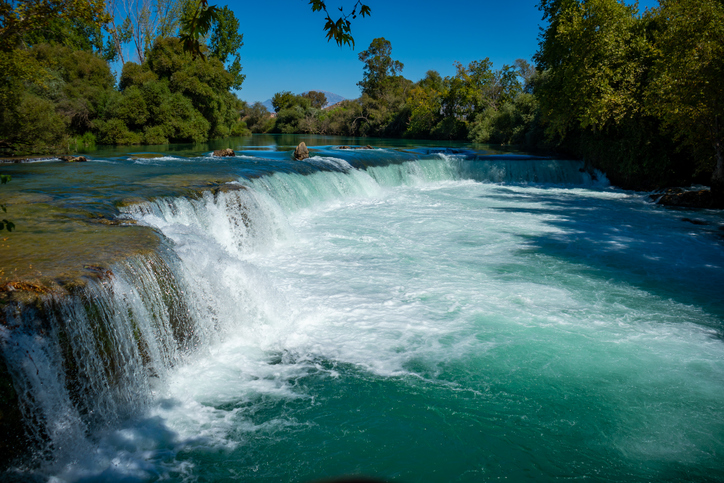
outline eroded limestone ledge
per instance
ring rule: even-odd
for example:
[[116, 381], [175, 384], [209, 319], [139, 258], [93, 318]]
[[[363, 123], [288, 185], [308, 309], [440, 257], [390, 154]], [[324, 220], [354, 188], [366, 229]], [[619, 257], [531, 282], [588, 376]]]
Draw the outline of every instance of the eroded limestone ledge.
[[138, 195], [116, 200], [105, 199], [92, 209], [72, 208], [52, 195], [18, 190], [6, 193], [1, 202], [8, 208], [7, 218], [12, 220], [16, 228], [13, 232], [0, 231], [0, 323], [2, 323], [2, 308], [11, 302], [32, 303], [39, 295], [66, 293], [86, 284], [88, 280], [106, 277], [115, 263], [136, 255], [145, 254], [156, 251], [163, 237], [153, 229], [135, 224], [135, 220], [122, 216], [118, 207], [143, 202], [153, 198], [149, 193], [156, 193], [160, 196], [184, 196], [192, 198], [201, 196], [208, 191], [214, 193], [244, 188], [238, 185], [228, 183], [232, 178], [224, 179], [187, 175], [166, 175], [145, 179]]

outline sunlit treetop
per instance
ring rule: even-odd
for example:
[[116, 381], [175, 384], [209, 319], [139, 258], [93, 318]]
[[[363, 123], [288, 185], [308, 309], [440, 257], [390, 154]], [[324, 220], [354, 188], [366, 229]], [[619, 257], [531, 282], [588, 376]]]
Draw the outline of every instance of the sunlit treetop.
[[17, 48], [24, 35], [29, 32], [46, 28], [50, 22], [56, 19], [82, 21], [97, 24], [106, 23], [109, 19], [105, 7], [105, 0], [2, 0], [0, 4], [0, 50], [9, 51]]

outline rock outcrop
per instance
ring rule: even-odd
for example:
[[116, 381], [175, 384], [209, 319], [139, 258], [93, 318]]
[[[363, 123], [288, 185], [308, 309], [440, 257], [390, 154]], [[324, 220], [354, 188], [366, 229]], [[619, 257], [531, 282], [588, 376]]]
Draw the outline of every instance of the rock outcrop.
[[294, 152], [294, 159], [299, 160], [301, 160], [309, 158], [309, 151], [305, 143], [304, 142], [300, 142]]
[[60, 156], [59, 159], [66, 162], [70, 163], [77, 162], [87, 162], [88, 160], [86, 157], [82, 156], [73, 156], [67, 155], [69, 156]]
[[679, 188], [670, 188], [661, 193], [652, 194], [650, 198], [658, 204], [671, 207], [692, 208], [721, 208], [716, 202], [709, 189], [693, 190], [687, 190]]
[[374, 149], [372, 146], [368, 145], [364, 146], [341, 146], [337, 147], [337, 149], [346, 150], [369, 150]]
[[230, 148], [220, 150], [216, 150], [213, 152], [213, 156], [222, 157], [231, 157], [235, 156], [235, 152]]

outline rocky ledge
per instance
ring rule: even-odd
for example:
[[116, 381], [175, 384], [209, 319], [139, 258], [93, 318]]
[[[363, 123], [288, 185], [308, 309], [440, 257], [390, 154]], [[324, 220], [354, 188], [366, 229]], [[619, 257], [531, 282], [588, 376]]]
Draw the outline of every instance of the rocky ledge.
[[339, 146], [335, 149], [346, 150], [370, 150], [374, 149], [371, 145], [361, 146], [348, 146], [344, 145], [346, 146]]
[[89, 160], [84, 156], [73, 156], [67, 155], [69, 156], [59, 156], [59, 159], [66, 162], [70, 163], [77, 162], [86, 162]]
[[711, 209], [720, 209], [724, 208], [715, 198], [712, 194], [710, 189], [704, 189], [694, 190], [682, 188], [668, 188], [659, 192], [650, 195], [650, 199], [658, 204], [670, 207]]
[[213, 156], [218, 157], [233, 157], [235, 156], [235, 152], [230, 148], [226, 148], [226, 149], [217, 150], [213, 151]]

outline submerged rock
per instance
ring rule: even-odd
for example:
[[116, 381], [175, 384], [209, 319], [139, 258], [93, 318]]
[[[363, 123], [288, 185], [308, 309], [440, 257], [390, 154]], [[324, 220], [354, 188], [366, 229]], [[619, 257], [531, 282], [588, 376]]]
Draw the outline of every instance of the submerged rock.
[[369, 150], [374, 149], [371, 145], [361, 146], [348, 146], [344, 145], [346, 146], [341, 146], [337, 147], [337, 149], [346, 150]]
[[294, 152], [294, 158], [297, 160], [301, 160], [309, 158], [309, 151], [305, 143], [304, 142], [300, 142]]
[[71, 156], [67, 155], [69, 156], [60, 156], [59, 159], [66, 162], [70, 163], [75, 162], [87, 162], [88, 160], [86, 157], [82, 156]]
[[712, 224], [704, 220], [692, 219], [685, 217], [680, 219], [682, 220], [680, 221], [688, 222], [697, 225], [704, 226]]
[[230, 148], [220, 150], [216, 150], [213, 152], [213, 156], [222, 157], [231, 157], [235, 156], [235, 152]]

